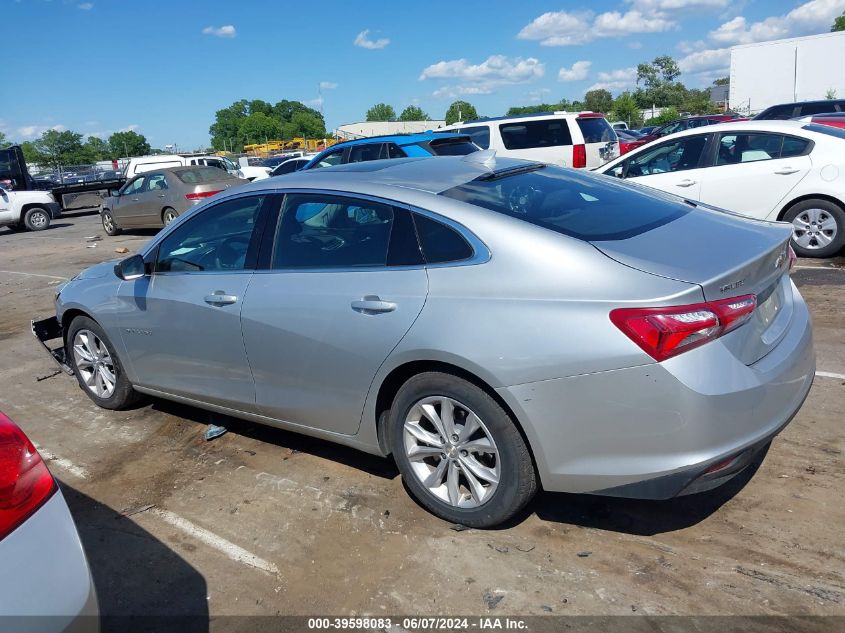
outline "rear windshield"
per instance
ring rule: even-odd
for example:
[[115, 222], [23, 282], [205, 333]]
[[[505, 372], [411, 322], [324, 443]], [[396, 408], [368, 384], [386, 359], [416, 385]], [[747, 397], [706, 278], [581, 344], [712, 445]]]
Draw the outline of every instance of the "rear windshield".
[[599, 117], [593, 118], [578, 118], [577, 123], [583, 135], [586, 144], [595, 143], [604, 143], [613, 141], [617, 141], [616, 133], [606, 119]]
[[190, 184], [194, 184], [211, 182], [234, 179], [228, 172], [215, 167], [198, 167], [188, 169], [175, 171], [176, 176], [184, 183]]
[[509, 150], [552, 147], [572, 145], [572, 140], [567, 121], [563, 119], [545, 119], [540, 120], [513, 122], [501, 124], [499, 128], [505, 148]]
[[456, 138], [451, 138], [447, 139], [436, 139], [429, 142], [429, 147], [433, 154], [440, 156], [461, 156], [476, 152], [479, 148], [473, 143], [466, 139]]
[[485, 176], [445, 191], [441, 195], [507, 215], [585, 241], [623, 240], [641, 234], [679, 218], [690, 211], [683, 203], [643, 192], [620, 183], [614, 183], [601, 176], [580, 173], [554, 166], [537, 165], [522, 167], [520, 172], [507, 175]]
[[823, 124], [810, 123], [802, 127], [803, 129], [843, 139], [845, 139], [845, 129]]

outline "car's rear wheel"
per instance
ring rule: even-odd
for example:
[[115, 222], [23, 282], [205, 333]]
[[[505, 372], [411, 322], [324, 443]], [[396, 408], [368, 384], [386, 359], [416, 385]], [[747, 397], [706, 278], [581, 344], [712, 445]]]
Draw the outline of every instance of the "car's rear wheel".
[[427, 372], [411, 378], [401, 387], [394, 400], [389, 417], [391, 450], [408, 489], [425, 508], [443, 519], [473, 527], [491, 527], [506, 521], [527, 504], [536, 492], [537, 482], [532, 459], [525, 441], [510, 416], [491, 395], [477, 385], [452, 375], [436, 372]]
[[101, 215], [101, 219], [103, 228], [107, 235], [112, 236], [120, 235], [121, 231], [109, 210], [104, 210]]
[[169, 225], [172, 222], [178, 217], [178, 213], [173, 209], [168, 207], [163, 210], [162, 219], [165, 226]]
[[845, 245], [845, 211], [837, 205], [827, 200], [819, 199], [811, 199], [797, 203], [788, 209], [783, 217], [784, 221], [792, 223], [793, 227], [792, 246], [798, 256], [805, 257], [825, 258], [835, 256]]
[[51, 217], [49, 211], [41, 207], [32, 207], [25, 212], [24, 217], [24, 224], [27, 229], [31, 231], [39, 231], [47, 229], [50, 225]]
[[122, 409], [136, 402], [139, 397], [128, 380], [116, 352], [100, 325], [88, 317], [80, 316], [73, 320], [67, 332], [66, 345], [66, 358], [73, 369], [81, 388], [98, 406], [108, 409]]

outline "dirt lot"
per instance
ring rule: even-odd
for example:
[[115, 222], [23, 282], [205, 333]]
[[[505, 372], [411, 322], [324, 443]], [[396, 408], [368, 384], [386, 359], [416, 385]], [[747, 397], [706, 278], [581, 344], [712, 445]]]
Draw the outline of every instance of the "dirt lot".
[[[69, 376], [53, 374], [56, 368], [29, 332], [29, 318], [52, 315], [54, 286], [89, 264], [117, 257], [115, 247], [139, 248], [153, 232], [106, 238], [95, 215], [76, 215], [59, 219], [51, 230], [40, 234], [0, 232], [0, 408], [19, 423], [42, 450], [62, 484], [90, 560], [104, 614], [191, 614], [213, 618], [226, 615], [322, 614], [518, 614], [845, 615], [845, 504], [842, 499], [845, 482], [845, 379], [819, 376], [801, 413], [775, 442], [759, 471], [713, 493], [659, 503], [544, 493], [511, 525], [497, 531], [455, 531], [417, 506], [406, 494], [393, 463], [327, 443], [157, 400], [128, 413], [98, 410]], [[801, 260], [794, 276], [813, 311], [819, 372], [845, 375], [845, 258], [831, 261]], [[229, 433], [209, 443], [202, 438], [207, 422], [226, 423]], [[152, 508], [124, 519], [119, 512], [153, 504]], [[234, 620], [220, 619], [218, 628], [238, 628]]]

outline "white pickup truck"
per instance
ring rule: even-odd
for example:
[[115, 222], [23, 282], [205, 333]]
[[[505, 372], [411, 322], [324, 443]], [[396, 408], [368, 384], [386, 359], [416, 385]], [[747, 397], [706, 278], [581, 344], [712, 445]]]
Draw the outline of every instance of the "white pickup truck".
[[48, 228], [52, 220], [58, 217], [61, 213], [60, 206], [50, 192], [36, 190], [10, 191], [0, 186], [0, 226], [6, 226], [13, 230], [24, 230], [39, 231]]

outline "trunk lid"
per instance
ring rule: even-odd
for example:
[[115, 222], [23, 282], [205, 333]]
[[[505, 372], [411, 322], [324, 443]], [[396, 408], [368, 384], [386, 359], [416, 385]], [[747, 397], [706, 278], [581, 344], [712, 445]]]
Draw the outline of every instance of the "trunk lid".
[[775, 347], [785, 333], [792, 316], [792, 295], [788, 274], [788, 243], [792, 233], [790, 225], [753, 220], [729, 213], [699, 208], [669, 223], [627, 239], [611, 241], [596, 241], [590, 242], [607, 256], [625, 265], [654, 275], [697, 284], [701, 287], [706, 300], [711, 301], [749, 294], [757, 295], [757, 306], [751, 320], [720, 340], [745, 364], [752, 364], [764, 356]]

